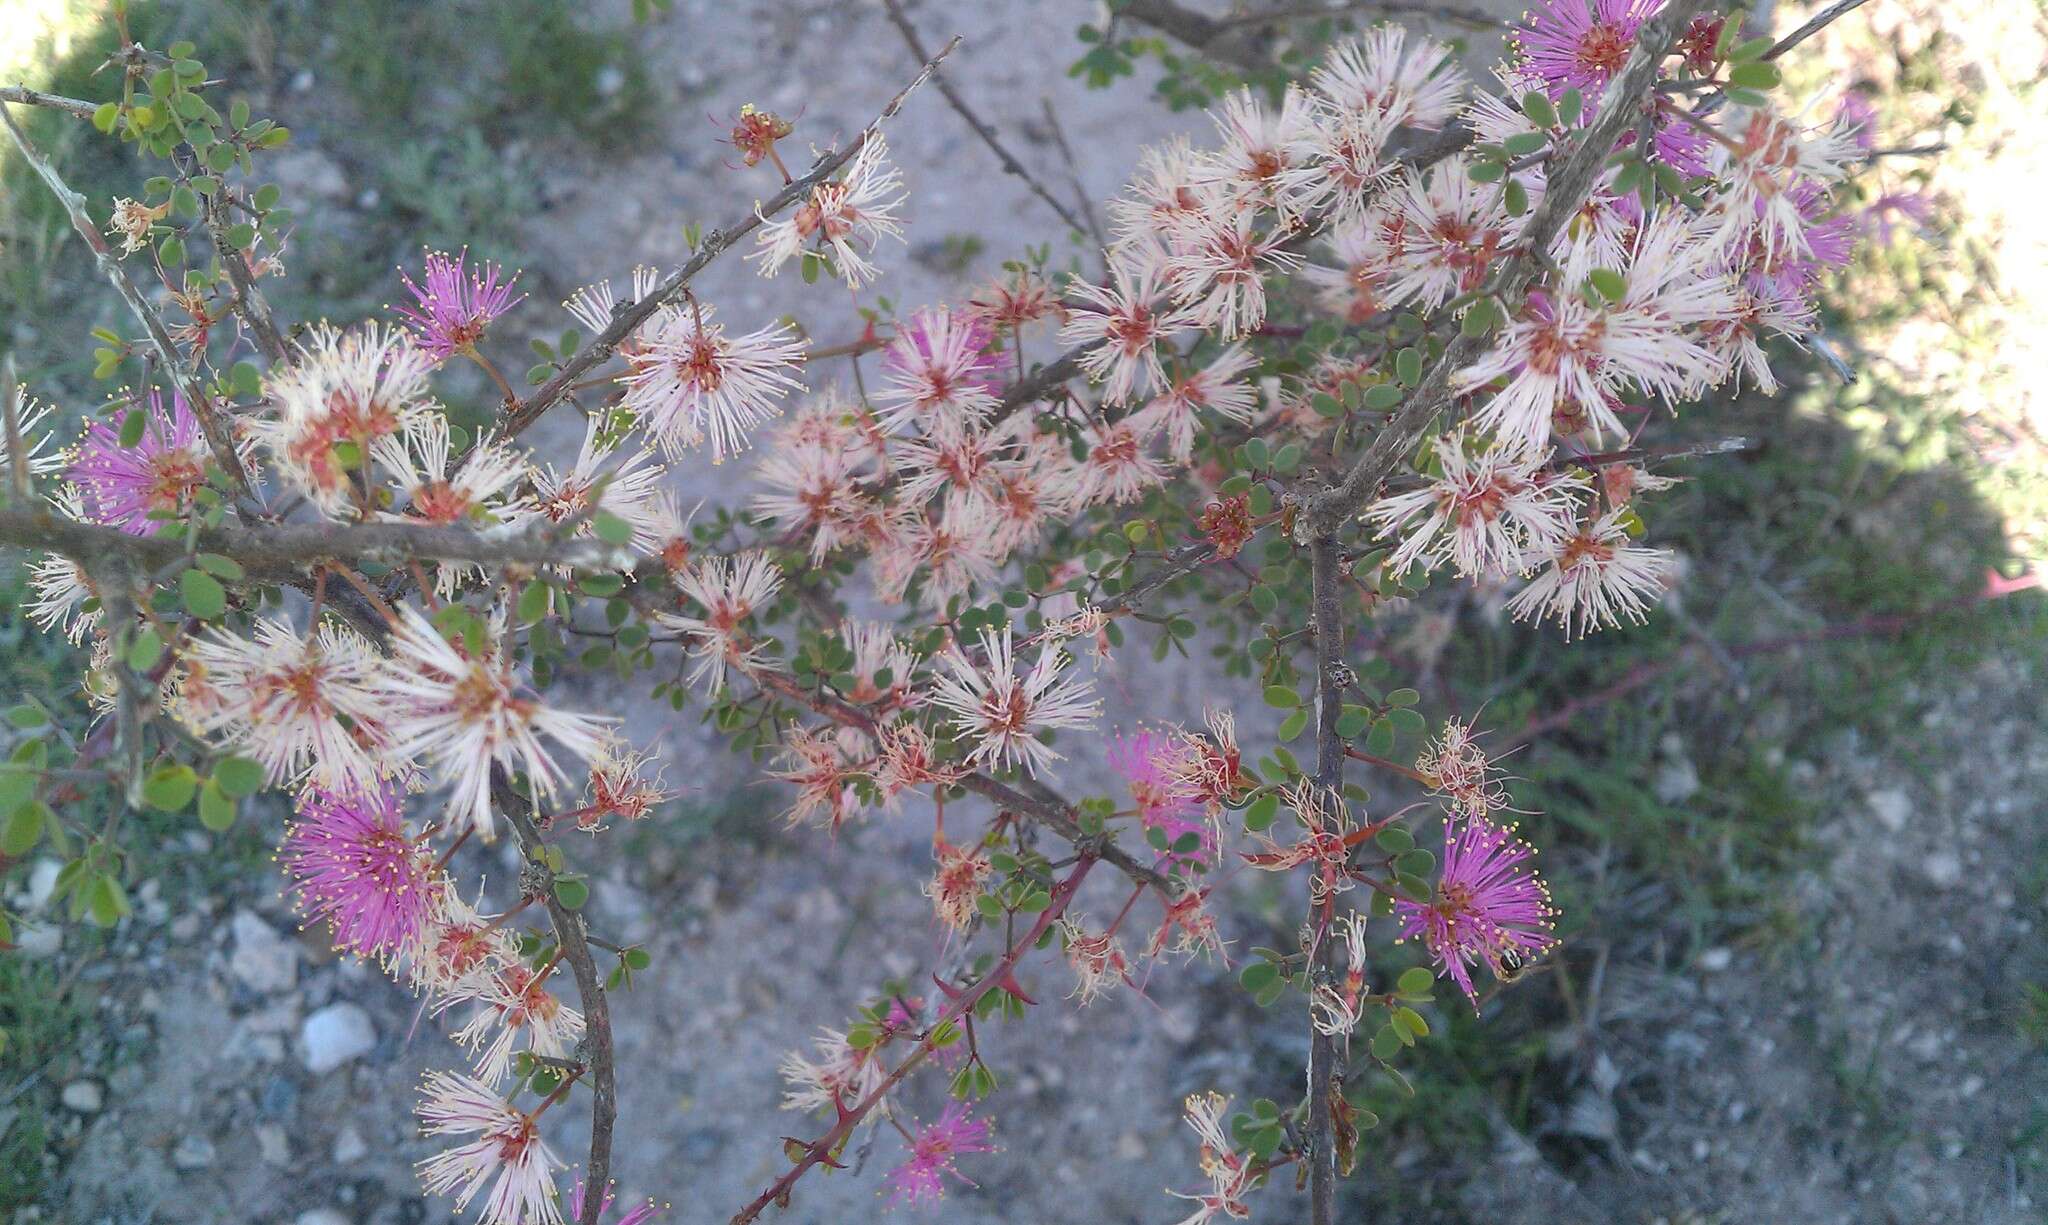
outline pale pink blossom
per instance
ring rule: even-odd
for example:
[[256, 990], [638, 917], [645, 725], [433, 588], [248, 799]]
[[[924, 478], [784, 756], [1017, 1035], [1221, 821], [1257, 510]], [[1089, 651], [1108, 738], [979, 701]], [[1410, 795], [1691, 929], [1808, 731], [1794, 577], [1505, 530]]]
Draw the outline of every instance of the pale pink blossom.
[[1057, 646], [1043, 646], [1035, 664], [1021, 677], [1016, 674], [1012, 629], [1007, 623], [998, 634], [984, 629], [980, 636], [981, 663], [971, 659], [956, 643], [942, 658], [948, 672], [934, 676], [930, 699], [950, 715], [951, 728], [974, 745], [969, 760], [999, 769], [1017, 767], [1034, 776], [1063, 757], [1039, 739], [1041, 733], [1055, 729], [1091, 727], [1101, 710], [1089, 681], [1061, 674], [1067, 657]]

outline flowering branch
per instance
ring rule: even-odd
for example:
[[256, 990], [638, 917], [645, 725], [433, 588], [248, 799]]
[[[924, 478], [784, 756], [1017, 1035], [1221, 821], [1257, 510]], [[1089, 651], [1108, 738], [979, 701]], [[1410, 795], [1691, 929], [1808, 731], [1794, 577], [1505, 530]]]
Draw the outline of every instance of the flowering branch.
[[788, 1170], [732, 1217], [728, 1225], [749, 1225], [770, 1205], [786, 1207], [795, 1184], [814, 1166], [833, 1161], [835, 1153], [861, 1121], [882, 1102], [895, 1086], [937, 1049], [935, 1039], [940, 1032], [966, 1018], [992, 988], [1014, 985], [1016, 968], [1059, 919], [1096, 861], [1095, 857], [1084, 853], [1068, 874], [1052, 889], [1050, 902], [1026, 933], [1009, 944], [1000, 959], [969, 987], [947, 990], [948, 1003], [914, 1048], [878, 1085], [852, 1105], [837, 1104], [837, 1117], [832, 1127], [815, 1141], [797, 1143], [804, 1155]]
[[40, 177], [64, 209], [75, 230], [92, 250], [96, 265], [144, 327], [165, 370], [175, 379], [197, 416], [214, 457], [239, 492], [246, 495], [250, 490], [248, 477], [235, 446], [232, 428], [178, 353], [158, 312], [145, 300], [85, 210], [84, 197], [69, 188], [52, 165], [28, 139], [14, 119], [6, 102], [0, 99], [0, 116], [23, 158]]
[[616, 312], [610, 324], [561, 366], [557, 373], [530, 396], [507, 409], [500, 433], [507, 438], [521, 433], [564, 396], [594, 366], [613, 355], [621, 343], [664, 306], [681, 299], [695, 275], [773, 215], [808, 197], [812, 190], [846, 165], [889, 119], [895, 116], [918, 87], [931, 77], [962, 40], [956, 35], [925, 63], [921, 71], [886, 104], [874, 120], [842, 148], [821, 158], [807, 173], [795, 179], [739, 221], [706, 234], [690, 260], [659, 283], [654, 290]]
[[[1640, 109], [1672, 44], [1704, 4], [1704, 0], [1674, 0], [1643, 25], [1627, 61], [1606, 89], [1602, 109], [1591, 125], [1578, 135], [1572, 152], [1548, 179], [1544, 197], [1525, 230], [1520, 253], [1494, 275], [1492, 292], [1505, 302], [1516, 303], [1542, 267], [1532, 253], [1544, 251], [1583, 204], [1623, 132], [1642, 121]], [[1339, 482], [1303, 498], [1305, 510], [1297, 535], [1332, 536], [1372, 498], [1399, 462], [1414, 449], [1432, 420], [1452, 401], [1452, 374], [1472, 363], [1489, 345], [1485, 335], [1460, 331]]]
[[[543, 872], [539, 887], [560, 947], [576, 980], [587, 1030], [577, 1053], [588, 1073], [593, 1095], [590, 1144], [586, 1168], [586, 1186], [602, 1188], [608, 1185], [613, 1132], [617, 1116], [614, 1047], [608, 1000], [590, 950], [590, 941], [582, 917], [564, 906], [553, 887], [552, 872]], [[533, 819], [531, 802], [512, 788], [501, 769], [493, 771], [492, 786], [495, 801], [511, 822], [530, 866], [543, 866], [542, 836]], [[577, 1225], [596, 1225], [605, 1208], [603, 1196], [586, 1194]]]

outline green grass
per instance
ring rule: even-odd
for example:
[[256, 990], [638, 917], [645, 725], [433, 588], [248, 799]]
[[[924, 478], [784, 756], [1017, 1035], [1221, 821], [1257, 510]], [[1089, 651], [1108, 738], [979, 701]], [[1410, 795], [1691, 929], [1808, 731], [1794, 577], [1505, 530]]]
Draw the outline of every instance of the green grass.
[[0, 1212], [37, 1204], [49, 1173], [48, 1162], [59, 1116], [58, 1095], [76, 1052], [78, 1038], [89, 1017], [70, 991], [62, 989], [55, 969], [14, 956], [0, 956], [0, 1032], [6, 1035], [0, 1049], [0, 1120], [13, 1110], [12, 1122], [0, 1123]]

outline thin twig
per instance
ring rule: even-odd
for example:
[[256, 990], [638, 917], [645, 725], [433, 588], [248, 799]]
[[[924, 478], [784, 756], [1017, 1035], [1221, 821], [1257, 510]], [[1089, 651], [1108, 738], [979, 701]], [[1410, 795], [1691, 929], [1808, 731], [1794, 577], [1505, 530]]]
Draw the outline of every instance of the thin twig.
[[1041, 106], [1052, 139], [1063, 160], [1069, 182], [1087, 225], [1087, 233], [1099, 249], [1106, 249], [1109, 245], [1105, 232], [1101, 227], [1088, 190], [1081, 176], [1077, 159], [1060, 122], [1050, 96], [1041, 96]]
[[[1311, 592], [1318, 700], [1315, 785], [1334, 814], [1343, 812], [1343, 774], [1346, 744], [1339, 727], [1350, 669], [1343, 657], [1344, 636], [1341, 570], [1333, 537], [1319, 535], [1310, 542]], [[1333, 1096], [1342, 1090], [1337, 1041], [1315, 1024], [1312, 1005], [1309, 1018], [1308, 1119], [1305, 1148], [1310, 1181], [1311, 1225], [1334, 1225], [1336, 1218], [1336, 1141]], [[1312, 1001], [1318, 988], [1335, 977], [1339, 940], [1323, 938], [1329, 928], [1328, 897], [1317, 903], [1312, 885], [1308, 929], [1310, 933], [1309, 992]]]
[[98, 104], [84, 100], [51, 94], [21, 86], [0, 86], [0, 102], [34, 106], [61, 111], [81, 118], [90, 119], [97, 109]]
[[[1089, 234], [1089, 228], [1058, 200], [1002, 142], [993, 128], [971, 108], [941, 70], [932, 72], [933, 83], [951, 107], [996, 156], [1004, 171], [1023, 180], [1032, 193], [1052, 209], [1072, 231]], [[901, 34], [911, 53], [920, 62], [934, 62], [898, 0], [884, 0], [887, 16]]]
[[[617, 1115], [614, 1046], [608, 1002], [587, 938], [582, 917], [566, 908], [555, 895], [551, 879], [543, 897], [564, 959], [568, 962], [576, 981], [585, 1020], [585, 1035], [577, 1051], [587, 1065], [593, 1097], [590, 1146], [584, 1174], [586, 1193], [578, 1225], [596, 1225], [606, 1206], [613, 1134]], [[508, 818], [529, 861], [539, 864], [544, 849], [528, 800], [513, 788], [502, 771], [494, 767], [492, 773], [493, 800]]]
[[1869, 0], [1838, 0], [1789, 34], [1777, 41], [1761, 58], [1766, 61], [1776, 60], [1841, 17], [1865, 4]]

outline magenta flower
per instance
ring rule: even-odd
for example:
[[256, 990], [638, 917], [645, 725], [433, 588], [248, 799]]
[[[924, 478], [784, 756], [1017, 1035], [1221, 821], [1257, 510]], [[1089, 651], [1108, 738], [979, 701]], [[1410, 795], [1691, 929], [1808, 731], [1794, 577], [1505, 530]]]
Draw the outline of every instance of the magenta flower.
[[1478, 818], [1447, 824], [1441, 872], [1433, 900], [1427, 903], [1396, 900], [1396, 915], [1402, 922], [1401, 939], [1420, 936], [1436, 961], [1477, 1006], [1469, 967], [1484, 962], [1498, 979], [1506, 976], [1515, 966], [1548, 950], [1555, 944], [1549, 893], [1537, 874], [1522, 866], [1535, 852], [1504, 829]]
[[910, 1158], [889, 1172], [886, 1180], [891, 1189], [890, 1206], [941, 1199], [945, 1192], [944, 1175], [950, 1175], [973, 1186], [953, 1165], [960, 1154], [994, 1152], [989, 1122], [969, 1118], [969, 1106], [956, 1102], [948, 1105], [937, 1122], [920, 1128], [912, 1142]]
[[1202, 845], [1194, 852], [1181, 856], [1168, 852], [1166, 862], [1179, 858], [1201, 863], [1214, 849], [1214, 836], [1200, 816], [1202, 809], [1196, 798], [1177, 785], [1169, 767], [1184, 750], [1172, 738], [1142, 730], [1133, 736], [1114, 734], [1107, 755], [1108, 764], [1125, 781], [1137, 807], [1144, 828], [1161, 830], [1169, 848], [1190, 832], [1198, 835]]
[[87, 425], [67, 475], [82, 491], [85, 510], [94, 520], [135, 536], [153, 536], [161, 530], [164, 520], [150, 518], [153, 511], [179, 516], [188, 509], [193, 493], [204, 483], [208, 451], [196, 419], [181, 396], [174, 393], [169, 414], [164, 413], [160, 392], [151, 389], [146, 406], [129, 410], [146, 413], [142, 437], [134, 448], [122, 447], [117, 424], [98, 422]]
[[292, 877], [296, 908], [308, 916], [327, 919], [337, 948], [365, 956], [393, 956], [419, 933], [440, 900], [446, 879], [426, 844], [405, 831], [400, 793], [394, 786], [386, 784], [345, 795], [315, 787], [304, 793], [277, 857]]
[[[942, 352], [934, 352], [932, 325], [936, 311], [927, 309], [918, 311], [900, 325], [895, 339], [883, 352], [882, 365], [891, 375], [908, 376], [921, 372], [917, 369], [942, 365], [958, 376], [959, 386], [997, 396], [1004, 388], [1000, 354], [986, 351], [995, 336], [991, 324], [978, 314], [947, 312], [951, 324]], [[955, 349], [974, 355], [960, 366]], [[921, 361], [913, 362], [909, 350], [913, 350]]]
[[[651, 1201], [627, 1208], [613, 1225], [644, 1225], [655, 1218], [662, 1211]], [[579, 1176], [568, 1198], [568, 1221], [580, 1221], [584, 1210], [585, 1184]], [[614, 1198], [614, 1191], [607, 1185], [600, 1208], [600, 1216], [611, 1209]]]
[[476, 273], [466, 269], [466, 249], [452, 259], [442, 252], [427, 252], [423, 287], [401, 269], [400, 276], [417, 302], [417, 307], [399, 306], [394, 308], [416, 335], [420, 348], [439, 360], [473, 349], [489, 324], [524, 299], [524, 293], [514, 298], [510, 290], [520, 274], [516, 273], [501, 282], [499, 265], [484, 261]]
[[1590, 111], [1608, 83], [1627, 61], [1642, 23], [1662, 6], [1662, 0], [1548, 0], [1527, 16], [1528, 24], [1518, 32], [1517, 45], [1523, 65], [1537, 76], [1554, 99], [1569, 89], [1578, 88]]

